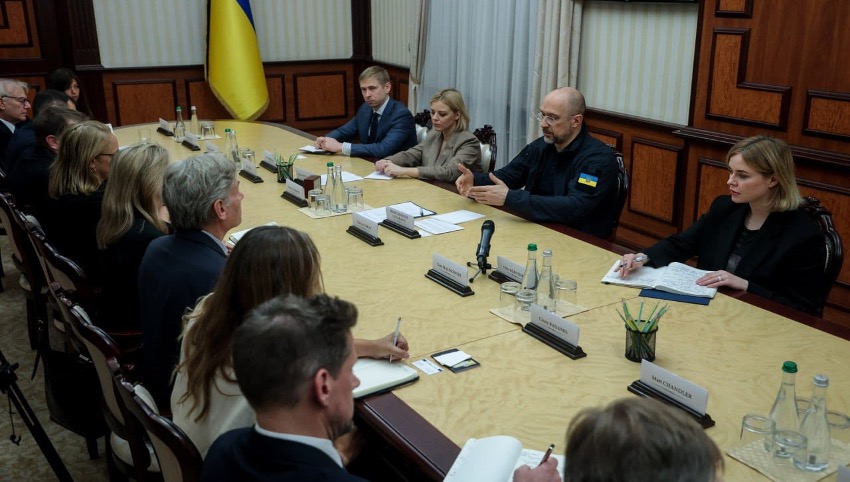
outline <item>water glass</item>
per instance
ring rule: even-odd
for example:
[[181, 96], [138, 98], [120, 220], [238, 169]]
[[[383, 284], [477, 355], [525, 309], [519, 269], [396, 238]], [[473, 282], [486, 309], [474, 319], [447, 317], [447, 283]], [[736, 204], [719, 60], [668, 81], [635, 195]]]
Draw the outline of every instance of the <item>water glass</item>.
[[201, 139], [215, 139], [216, 137], [214, 127], [214, 123], [206, 121], [200, 124], [201, 128]]
[[748, 414], [743, 417], [742, 421], [740, 437], [740, 445], [744, 446], [748, 446], [756, 441], [760, 442], [760, 446], [764, 448], [765, 452], [772, 453], [773, 439], [775, 428], [775, 421], [765, 416], [752, 414]]
[[347, 196], [347, 202], [349, 211], [359, 211], [363, 210], [365, 206], [364, 204], [363, 189], [359, 187], [355, 186], [349, 186], [345, 188]]
[[255, 153], [252, 149], [248, 148], [241, 148], [239, 151], [240, 158], [247, 161], [252, 164], [256, 165], [255, 160]]
[[317, 196], [324, 194], [322, 189], [313, 189], [308, 192], [308, 201], [310, 209], [315, 212], [318, 211], [317, 200]]
[[511, 282], [505, 282], [500, 285], [500, 289], [499, 310], [505, 313], [509, 313], [514, 308], [516, 293], [521, 290], [521, 285], [517, 282], [509, 281]]
[[827, 417], [831, 438], [842, 442], [846, 444], [850, 444], [850, 417], [843, 413], [835, 411], [827, 411]]
[[555, 311], [558, 313], [565, 313], [574, 311], [574, 308], [577, 304], [577, 283], [575, 280], [561, 279], [557, 279], [555, 286]]
[[326, 194], [320, 194], [315, 196], [315, 207], [316, 205], [315, 213], [318, 215], [329, 215], [331, 212], [331, 204], [330, 197]]
[[775, 465], [793, 467], [792, 463], [795, 455], [799, 458], [805, 455], [807, 447], [807, 441], [806, 437], [798, 432], [789, 430], [778, 430], [774, 432], [773, 441], [773, 460]]
[[529, 322], [531, 319], [530, 308], [536, 299], [536, 294], [535, 290], [524, 289], [517, 292], [515, 296], [514, 311], [514, 321], [521, 322]]
[[151, 143], [151, 129], [149, 128], [139, 128], [138, 131], [139, 138], [139, 142], [142, 144], [147, 144]]

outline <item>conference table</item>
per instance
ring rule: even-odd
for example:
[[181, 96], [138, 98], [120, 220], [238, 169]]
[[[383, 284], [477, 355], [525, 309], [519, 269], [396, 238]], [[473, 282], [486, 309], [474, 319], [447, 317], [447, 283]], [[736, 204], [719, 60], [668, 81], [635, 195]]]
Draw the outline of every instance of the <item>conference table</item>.
[[[378, 234], [385, 245], [373, 247], [346, 232], [352, 215], [313, 219], [280, 196], [284, 189], [271, 172], [259, 168], [262, 183], [254, 184], [242, 177], [242, 223], [235, 231], [273, 222], [307, 232], [320, 250], [325, 291], [356, 303], [360, 317], [353, 334], [360, 338], [377, 338], [393, 331], [398, 316], [402, 318], [401, 331], [410, 343], [411, 362], [444, 350], [458, 347], [480, 362], [480, 367], [457, 373], [446, 370], [430, 376], [421, 372], [419, 381], [387, 393], [357, 401], [357, 421], [380, 460], [391, 465], [401, 480], [442, 480], [466, 439], [508, 434], [520, 440], [525, 448], [543, 450], [553, 442], [562, 453], [569, 421], [584, 408], [602, 406], [620, 398], [633, 396], [626, 387], [640, 377], [640, 365], [624, 358], [625, 328], [617, 313], [623, 299], [637, 307], [639, 289], [603, 284], [599, 281], [619, 256], [609, 245], [565, 229], [553, 229], [515, 216], [503, 210], [476, 203], [443, 186], [411, 179], [361, 180], [353, 183], [363, 188], [365, 204], [374, 208], [409, 201], [440, 214], [466, 209], [485, 217], [462, 224], [464, 230], [412, 240], [381, 227]], [[706, 306], [673, 302], [658, 327], [656, 364], [709, 390], [708, 413], [717, 424], [706, 432], [724, 452], [738, 442], [742, 417], [747, 413], [768, 414], [780, 383], [782, 362], [789, 359], [798, 363], [797, 397], [809, 397], [814, 374], [823, 373], [830, 377], [828, 408], [847, 413], [850, 406], [850, 342], [814, 327], [820, 321], [802, 316], [790, 319], [781, 308], [769, 310], [721, 292]], [[519, 327], [489, 312], [499, 304], [499, 284], [481, 275], [470, 286], [476, 294], [463, 298], [425, 277], [435, 253], [461, 264], [474, 260], [484, 218], [495, 222], [489, 261], [500, 255], [524, 265], [528, 242], [553, 251], [553, 272], [577, 281], [579, 313], [567, 317], [580, 327], [579, 344], [588, 356], [574, 361], [524, 333]], [[221, 135], [226, 127], [236, 130], [239, 146], [253, 148], [260, 160], [265, 149], [287, 157], [313, 141], [307, 134], [275, 124], [218, 120], [214, 128]], [[367, 176], [375, 167], [364, 159], [303, 153], [294, 166], [322, 175], [329, 160], [358, 176]], [[725, 455], [725, 479], [731, 481], [767, 480], [762, 474]], [[196, 154], [165, 136], [155, 133], [152, 140], [168, 148], [173, 161]], [[115, 130], [122, 146], [138, 141], [138, 128], [157, 125], [126, 126]], [[223, 149], [224, 139], [199, 143], [212, 142]]]

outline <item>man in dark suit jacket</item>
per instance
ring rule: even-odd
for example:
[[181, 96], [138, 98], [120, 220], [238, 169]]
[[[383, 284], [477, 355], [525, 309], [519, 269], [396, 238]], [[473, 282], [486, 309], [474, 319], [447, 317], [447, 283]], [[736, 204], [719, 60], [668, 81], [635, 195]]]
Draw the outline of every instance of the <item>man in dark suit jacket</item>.
[[143, 353], [141, 375], [143, 381], [161, 407], [169, 407], [173, 371], [178, 360], [179, 350], [178, 337], [181, 331], [183, 315], [195, 306], [198, 298], [211, 292], [224, 267], [229, 248], [222, 241], [227, 232], [241, 223], [241, 194], [233, 163], [220, 154], [202, 154], [174, 163], [167, 168], [163, 183], [163, 202], [168, 207], [171, 223], [176, 232], [152, 241], [146, 251], [139, 268], [140, 317], [143, 334]]
[[5, 154], [6, 148], [15, 131], [16, 126], [26, 121], [30, 103], [27, 96], [29, 86], [24, 82], [8, 79], [0, 79], [0, 165], [5, 166]]
[[216, 440], [207, 454], [201, 478], [205, 482], [228, 481], [339, 481], [366, 482], [345, 470], [341, 456], [332, 442], [353, 428], [353, 390], [360, 383], [352, 371], [356, 358], [351, 331], [357, 320], [357, 307], [346, 301], [320, 294], [305, 300], [293, 295], [275, 297], [257, 307], [235, 331], [232, 340], [233, 369], [242, 393], [256, 413], [257, 426], [227, 432]]
[[[410, 148], [417, 144], [414, 119], [412, 115], [405, 105], [389, 97], [391, 86], [389, 75], [385, 69], [373, 65], [362, 72], [359, 78], [360, 88], [365, 102], [358, 110], [354, 118], [341, 127], [332, 131], [325, 136], [316, 139], [315, 146], [330, 152], [341, 153], [346, 156], [367, 157], [381, 159]], [[355, 140], [360, 144], [349, 143]]]

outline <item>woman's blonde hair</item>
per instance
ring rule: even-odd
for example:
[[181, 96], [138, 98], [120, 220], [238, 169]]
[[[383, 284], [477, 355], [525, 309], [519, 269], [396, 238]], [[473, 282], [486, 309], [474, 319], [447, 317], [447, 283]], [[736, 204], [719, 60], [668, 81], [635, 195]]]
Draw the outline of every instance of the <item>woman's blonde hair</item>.
[[433, 95], [430, 101], [431, 104], [438, 101], [442, 102], [454, 113], [459, 113], [460, 116], [455, 124], [454, 132], [462, 132], [468, 130], [469, 118], [463, 98], [459, 91], [453, 88], [446, 88]]
[[780, 211], [787, 211], [797, 209], [802, 203], [802, 198], [796, 183], [794, 162], [792, 154], [787, 144], [780, 139], [764, 136], [755, 136], [738, 141], [730, 150], [726, 158], [727, 165], [734, 155], [739, 154], [747, 165], [765, 177], [773, 177], [777, 182], [776, 186], [770, 191], [769, 207], [771, 212]]
[[99, 249], [105, 249], [122, 238], [132, 225], [137, 212], [148, 222], [163, 233], [167, 232], [166, 224], [159, 217], [158, 213], [160, 205], [164, 173], [169, 162], [169, 155], [166, 149], [156, 144], [135, 144], [124, 149], [115, 155], [110, 168], [110, 178], [105, 191], [101, 211], [101, 217], [97, 227], [97, 243]]
[[89, 163], [109, 148], [110, 140], [113, 135], [107, 126], [100, 122], [90, 120], [75, 125], [66, 129], [60, 137], [57, 157], [50, 169], [50, 175], [48, 187], [48, 193], [51, 198], [56, 199], [66, 194], [80, 194], [87, 195], [97, 190], [100, 185], [100, 181], [89, 168]]

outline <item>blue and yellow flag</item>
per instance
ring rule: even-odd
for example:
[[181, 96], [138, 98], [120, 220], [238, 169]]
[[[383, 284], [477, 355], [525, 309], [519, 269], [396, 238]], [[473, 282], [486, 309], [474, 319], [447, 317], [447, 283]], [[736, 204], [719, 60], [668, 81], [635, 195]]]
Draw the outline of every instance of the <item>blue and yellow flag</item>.
[[206, 63], [207, 79], [214, 94], [234, 118], [242, 120], [253, 120], [262, 114], [268, 106], [269, 96], [250, 6], [249, 0], [208, 0], [207, 54]]

